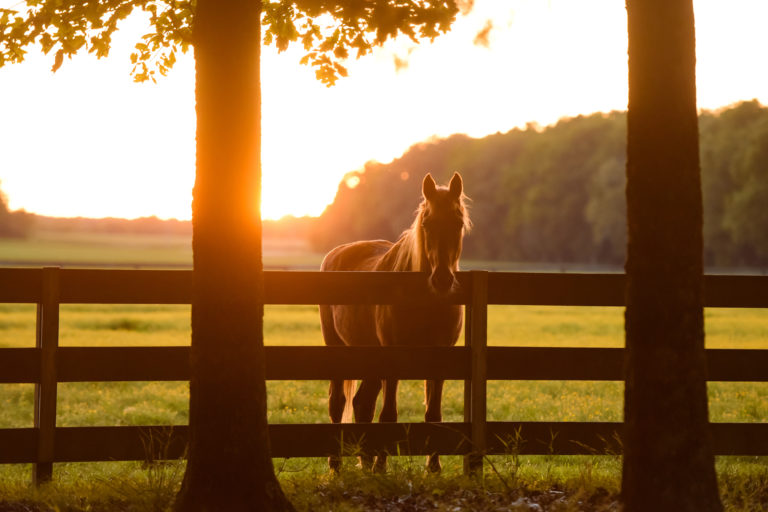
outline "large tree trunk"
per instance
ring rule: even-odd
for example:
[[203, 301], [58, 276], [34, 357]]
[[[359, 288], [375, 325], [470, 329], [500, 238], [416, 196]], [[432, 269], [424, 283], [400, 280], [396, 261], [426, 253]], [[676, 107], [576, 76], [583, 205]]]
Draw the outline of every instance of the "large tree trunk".
[[627, 164], [627, 205], [628, 227], [625, 389], [625, 419], [622, 493], [626, 511], [721, 511], [708, 426], [703, 317], [702, 214], [695, 79], [695, 42], [692, 0], [628, 0], [629, 68], [629, 94]]
[[260, 2], [252, 0], [198, 0], [194, 19], [193, 38], [196, 68], [197, 152], [196, 180], [193, 197], [193, 249], [194, 269], [190, 395], [190, 437], [187, 470], [176, 503], [176, 510], [199, 510], [292, 510], [276, 479], [269, 450], [263, 346], [263, 274], [261, 254], [260, 189]]

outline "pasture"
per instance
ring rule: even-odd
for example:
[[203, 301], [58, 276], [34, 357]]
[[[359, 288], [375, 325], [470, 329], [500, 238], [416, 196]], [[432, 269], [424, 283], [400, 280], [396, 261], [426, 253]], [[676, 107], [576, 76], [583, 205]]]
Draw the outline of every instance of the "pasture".
[[[437, 500], [457, 495], [485, 501], [488, 495], [472, 494], [477, 488], [463, 481], [461, 457], [443, 457], [444, 474], [438, 478], [423, 473], [423, 457], [391, 458], [392, 472], [377, 480], [353, 470], [337, 481], [328, 477], [325, 459], [275, 459], [276, 467], [285, 488], [300, 509], [339, 509], [326, 504], [335, 500], [357, 511], [348, 502], [350, 485], [362, 489], [360, 499], [413, 495], [418, 490]], [[183, 462], [146, 467], [134, 462], [56, 464], [55, 482], [49, 490], [29, 491], [29, 465], [0, 465], [0, 505], [4, 499], [32, 496], [67, 506], [66, 496], [97, 496], [96, 500], [137, 500], [137, 496], [150, 496], [149, 511], [170, 500], [183, 472]], [[155, 425], [188, 423], [188, 384], [181, 382], [59, 383], [57, 426]], [[619, 347], [623, 345], [623, 308], [588, 307], [489, 306], [488, 339], [491, 346]], [[489, 381], [488, 386], [488, 419], [530, 421], [621, 421], [623, 385], [619, 382], [533, 381]], [[189, 306], [95, 305], [61, 305], [60, 346], [181, 346], [190, 344]], [[511, 488], [538, 492], [553, 488], [600, 494], [603, 487], [612, 496], [619, 488], [620, 458], [607, 456], [518, 456], [511, 445], [509, 455], [490, 457], [482, 489], [505, 493]], [[268, 381], [270, 423], [327, 423], [327, 381]], [[719, 457], [718, 466], [724, 498], [729, 510], [758, 510], [768, 504], [768, 465], [763, 457]], [[756, 309], [706, 309], [707, 348], [768, 348], [768, 311]], [[768, 383], [709, 383], [711, 422], [768, 422]], [[265, 344], [270, 345], [322, 345], [317, 306], [267, 306], [265, 314]], [[0, 304], [0, 347], [33, 347], [35, 342], [35, 306]], [[30, 427], [33, 423], [33, 384], [0, 384], [0, 428]], [[424, 393], [421, 381], [404, 381], [399, 392], [400, 421], [422, 421]], [[444, 392], [443, 415], [445, 421], [463, 420], [463, 382], [448, 381]], [[137, 253], [126, 252], [126, 239], [115, 239], [115, 258], [106, 265], [147, 261], [145, 252], [154, 242], [150, 237]], [[93, 261], [89, 254], [105, 254], [85, 240], [73, 245], [72, 261]], [[281, 254], [278, 250], [273, 254], [275, 266], [319, 259], [315, 255]], [[173, 249], [158, 244], [155, 263], [175, 265]], [[34, 258], [32, 265], [55, 263]], [[44, 493], [58, 490], [56, 497], [46, 498]], [[66, 241], [48, 239], [58, 248]], [[72, 501], [72, 510], [86, 509]], [[354, 459], [346, 461], [352, 470]]]
[[[81, 426], [183, 424], [187, 422], [188, 384], [175, 382], [59, 383], [57, 422], [58, 426]], [[488, 322], [489, 345], [579, 347], [621, 347], [623, 343], [623, 313], [621, 308], [594, 307], [490, 306]], [[620, 382], [519, 381], [491, 381], [488, 385], [488, 420], [550, 421], [621, 421], [623, 388]], [[189, 306], [97, 305], [61, 305], [60, 346], [138, 346], [187, 345], [190, 339]], [[305, 423], [328, 422], [327, 403], [327, 381], [276, 381], [268, 383], [269, 421], [273, 423]], [[765, 348], [768, 343], [768, 312], [756, 309], [708, 309], [706, 313], [707, 343], [708, 348]], [[711, 382], [709, 386], [711, 420], [715, 422], [768, 422], [768, 386], [762, 383], [725, 383]], [[265, 344], [270, 345], [322, 345], [317, 306], [267, 306], [265, 314]], [[35, 327], [35, 306], [0, 304], [0, 347], [34, 347]], [[30, 427], [33, 422], [33, 385], [0, 385], [0, 428]], [[421, 421], [423, 417], [423, 383], [418, 381], [404, 381], [400, 393], [400, 421]], [[461, 421], [463, 416], [463, 383], [450, 380], [445, 386], [444, 421]], [[324, 461], [290, 462], [290, 466], [322, 467]], [[7, 466], [0, 469], [6, 478], [15, 471]], [[459, 471], [460, 462], [454, 460], [455, 470]]]
[[[0, 245], [0, 266], [64, 266], [68, 267], [191, 268], [192, 260], [191, 240], [190, 235], [94, 232], [61, 232], [41, 230], [26, 239], [3, 239]], [[292, 239], [265, 239], [263, 251], [264, 263], [267, 268], [297, 268], [318, 269], [323, 256], [310, 252], [305, 241]]]
[[[615, 347], [623, 346], [623, 314], [620, 308], [594, 307], [489, 306], [489, 344], [499, 346]], [[144, 384], [120, 383], [59, 383], [59, 426], [65, 426], [186, 423], [187, 384], [149, 382]], [[179, 346], [190, 344], [189, 306], [79, 305], [61, 305], [60, 346]], [[622, 383], [560, 382], [498, 382], [489, 383], [489, 420], [554, 421], [621, 421]], [[768, 312], [756, 309], [707, 309], [707, 348], [765, 348], [768, 343]], [[327, 382], [269, 382], [270, 421], [278, 423], [310, 423], [327, 421]], [[715, 383], [710, 383], [711, 421], [768, 421], [768, 386], [758, 383]], [[265, 314], [265, 341], [267, 345], [322, 346], [317, 306], [267, 306]], [[35, 325], [34, 305], [0, 305], [0, 347], [34, 347]], [[3, 406], [0, 415], [0, 428], [25, 427], [32, 424], [31, 385], [5, 385], [0, 388]], [[423, 413], [422, 382], [406, 381], [401, 392], [401, 421], [420, 421]], [[462, 421], [462, 389], [460, 381], [446, 384], [445, 421]]]

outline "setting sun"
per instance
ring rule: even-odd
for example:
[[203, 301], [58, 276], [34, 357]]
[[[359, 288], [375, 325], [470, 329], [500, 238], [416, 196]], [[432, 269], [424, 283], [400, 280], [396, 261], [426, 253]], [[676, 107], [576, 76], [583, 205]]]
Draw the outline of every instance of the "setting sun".
[[[349, 76], [328, 89], [314, 78], [314, 70], [298, 64], [304, 50], [295, 47], [279, 55], [273, 47], [264, 48], [262, 65], [263, 151], [262, 217], [319, 215], [333, 199], [344, 174], [361, 169], [368, 160], [391, 161], [417, 142], [460, 132], [476, 137], [533, 124], [548, 125], [566, 116], [627, 109], [627, 48], [626, 13], [623, 2], [600, 0], [576, 3], [564, 0], [499, 2], [477, 0], [470, 15], [459, 16], [451, 32], [431, 42], [396, 41], [349, 65]], [[12, 208], [53, 216], [189, 218], [195, 161], [194, 63], [191, 52], [181, 57], [170, 75], [153, 84], [131, 83], [129, 53], [145, 29], [138, 17], [117, 35], [108, 60], [79, 55], [51, 74], [52, 56], [30, 55], [27, 63], [0, 68], [2, 124], [0, 128], [0, 184]], [[728, 4], [696, 0], [699, 107], [711, 109], [754, 98], [768, 104], [768, 72], [756, 52], [768, 46], [768, 35], [759, 22], [768, 18], [768, 5], [758, 0], [742, 0]]]

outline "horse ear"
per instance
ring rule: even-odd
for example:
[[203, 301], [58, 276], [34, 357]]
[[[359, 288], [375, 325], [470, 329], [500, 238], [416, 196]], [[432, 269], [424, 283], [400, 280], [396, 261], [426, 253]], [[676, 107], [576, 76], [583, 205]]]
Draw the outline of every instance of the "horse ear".
[[429, 172], [427, 174], [424, 178], [422, 185], [422, 193], [425, 199], [430, 200], [434, 198], [436, 191], [436, 183]]
[[459, 173], [455, 172], [450, 182], [449, 186], [449, 190], [451, 194], [457, 198], [460, 197], [463, 191], [463, 181]]

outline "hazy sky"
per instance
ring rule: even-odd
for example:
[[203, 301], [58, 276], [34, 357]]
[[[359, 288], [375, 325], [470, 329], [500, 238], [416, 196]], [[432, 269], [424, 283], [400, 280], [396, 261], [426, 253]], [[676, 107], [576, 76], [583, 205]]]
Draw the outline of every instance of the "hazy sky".
[[[262, 65], [263, 107], [263, 215], [272, 219], [288, 213], [317, 215], [333, 198], [342, 175], [373, 159], [385, 162], [402, 154], [411, 145], [431, 137], [462, 133], [478, 137], [535, 122], [545, 126], [564, 116], [627, 109], [626, 14], [623, 0], [476, 0], [472, 14], [458, 19], [451, 33], [419, 46], [400, 40], [348, 65], [350, 74], [330, 90], [315, 80], [313, 69], [297, 64], [303, 52], [299, 47], [278, 55], [272, 47], [264, 49]], [[191, 53], [181, 58], [169, 76], [154, 84], [134, 84], [129, 76], [131, 47], [147, 29], [138, 18], [130, 20], [116, 37], [110, 58], [98, 60], [88, 54], [66, 61], [58, 73], [50, 73], [53, 57], [30, 53], [25, 63], [0, 68], [0, 186], [9, 198], [11, 208], [58, 216], [149, 216], [189, 218], [194, 171], [194, 64]], [[754, 98], [768, 105], [768, 29], [768, 0], [696, 0], [699, 107], [711, 109]], [[490, 19], [492, 27], [485, 46], [473, 41]], [[18, 0], [0, 0], [0, 8], [17, 4]], [[395, 60], [407, 61], [407, 67], [396, 69]]]

